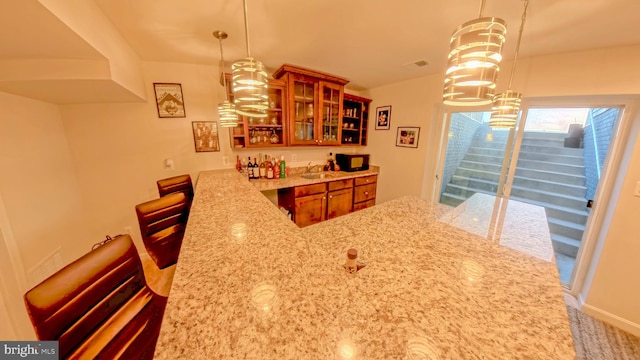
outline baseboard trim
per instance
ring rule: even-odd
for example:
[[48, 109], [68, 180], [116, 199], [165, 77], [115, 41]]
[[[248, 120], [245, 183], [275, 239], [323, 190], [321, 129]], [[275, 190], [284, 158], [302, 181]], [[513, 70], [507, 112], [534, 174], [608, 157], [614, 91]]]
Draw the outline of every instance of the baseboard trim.
[[590, 305], [582, 302], [582, 311], [586, 314], [603, 321], [608, 323], [616, 327], [634, 335], [635, 336], [640, 337], [640, 324], [635, 323]]

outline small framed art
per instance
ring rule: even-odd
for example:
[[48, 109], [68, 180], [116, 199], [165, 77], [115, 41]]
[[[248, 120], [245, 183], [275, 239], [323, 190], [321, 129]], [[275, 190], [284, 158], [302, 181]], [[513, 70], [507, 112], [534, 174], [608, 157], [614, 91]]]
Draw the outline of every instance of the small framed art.
[[186, 117], [181, 84], [175, 83], [154, 83], [154, 90], [156, 99], [158, 115], [161, 118], [179, 118]]
[[398, 127], [397, 132], [396, 146], [400, 147], [417, 148], [418, 146], [419, 135], [420, 131], [420, 127]]
[[193, 135], [194, 139], [195, 149], [196, 152], [215, 152], [220, 151], [218, 135], [217, 128], [217, 123], [213, 121], [197, 121], [192, 123]]
[[383, 106], [376, 109], [376, 123], [375, 130], [390, 130], [391, 110], [391, 105]]

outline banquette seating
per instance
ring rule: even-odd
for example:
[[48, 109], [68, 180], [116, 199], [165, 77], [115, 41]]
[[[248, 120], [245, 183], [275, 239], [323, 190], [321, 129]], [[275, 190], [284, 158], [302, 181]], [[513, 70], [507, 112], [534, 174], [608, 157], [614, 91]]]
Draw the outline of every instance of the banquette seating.
[[157, 294], [148, 287], [139, 255], [129, 235], [120, 235], [63, 268], [27, 292], [24, 296], [26, 308], [39, 340], [59, 340], [60, 359], [152, 359], [160, 328], [167, 298]]
[[146, 249], [150, 256], [159, 268], [163, 269], [176, 263], [177, 261], [187, 222], [188, 216], [188, 200], [183, 192], [175, 192], [150, 201], [139, 204], [135, 207], [143, 242]]

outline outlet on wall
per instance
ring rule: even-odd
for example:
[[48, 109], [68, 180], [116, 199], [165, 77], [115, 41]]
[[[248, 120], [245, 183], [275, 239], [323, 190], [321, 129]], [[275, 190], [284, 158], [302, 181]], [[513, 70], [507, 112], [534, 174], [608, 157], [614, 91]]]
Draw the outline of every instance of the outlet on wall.
[[291, 154], [291, 161], [297, 161], [297, 154]]
[[130, 226], [125, 226], [124, 228], [124, 232], [129, 235], [132, 235], [132, 227]]
[[229, 164], [229, 157], [225, 155], [225, 156], [222, 157], [223, 165], [224, 166], [228, 166]]
[[164, 164], [165, 170], [174, 170], [174, 163], [172, 159], [165, 159]]

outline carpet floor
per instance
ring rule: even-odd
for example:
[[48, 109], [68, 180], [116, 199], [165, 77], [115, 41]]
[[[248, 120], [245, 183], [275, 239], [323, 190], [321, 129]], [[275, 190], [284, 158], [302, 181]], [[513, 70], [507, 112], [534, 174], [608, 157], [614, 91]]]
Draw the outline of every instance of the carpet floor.
[[571, 331], [573, 336], [577, 359], [582, 360], [640, 360], [640, 338], [612, 326], [597, 319], [593, 318], [570, 306], [566, 306], [570, 322]]

